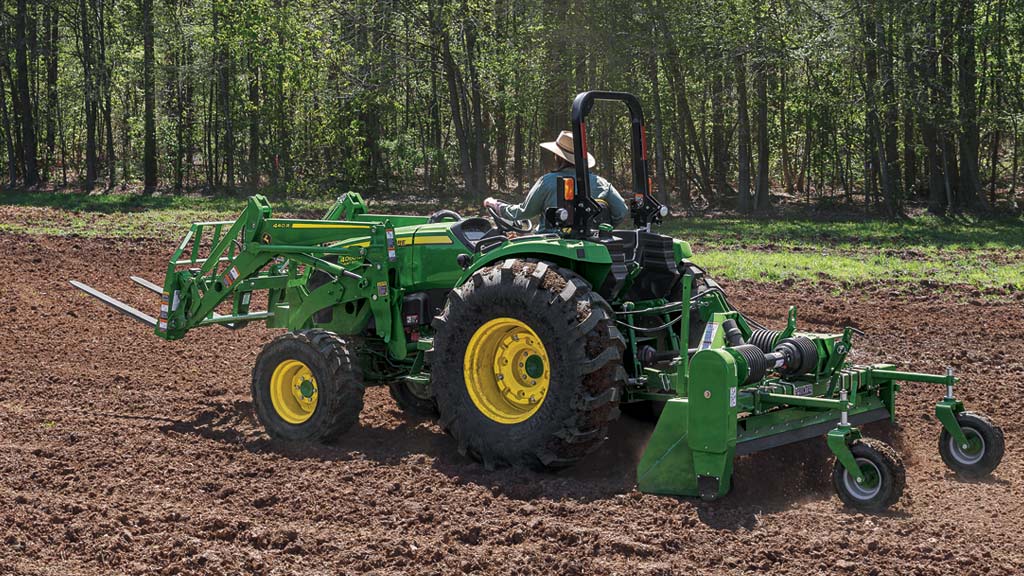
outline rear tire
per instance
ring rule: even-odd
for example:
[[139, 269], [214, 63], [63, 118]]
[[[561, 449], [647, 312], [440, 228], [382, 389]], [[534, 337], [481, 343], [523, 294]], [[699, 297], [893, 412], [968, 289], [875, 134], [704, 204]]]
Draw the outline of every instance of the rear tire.
[[865, 482], [857, 483], [840, 462], [836, 460], [833, 475], [833, 484], [838, 495], [845, 505], [867, 512], [879, 512], [887, 509], [898, 501], [902, 494], [905, 486], [905, 468], [901, 458], [893, 448], [879, 440], [866, 438], [854, 441], [849, 447], [862, 471]]
[[1004, 432], [984, 414], [968, 411], [955, 415], [970, 444], [966, 449], [958, 444], [944, 427], [939, 436], [939, 451], [943, 461], [949, 468], [964, 478], [975, 479], [987, 476], [999, 465], [1005, 450]]
[[438, 409], [436, 400], [428, 384], [425, 390], [417, 389], [417, 385], [411, 384], [403, 379], [389, 382], [388, 386], [390, 394], [402, 411], [415, 417], [432, 419], [438, 416]]
[[509, 260], [477, 271], [466, 283], [451, 292], [444, 310], [433, 322], [436, 333], [430, 361], [441, 424], [457, 440], [460, 452], [482, 461], [487, 468], [508, 465], [521, 465], [550, 470], [570, 466], [601, 445], [607, 433], [607, 425], [619, 415], [617, 404], [627, 377], [622, 365], [623, 337], [614, 324], [614, 316], [608, 304], [579, 275], [547, 262]]
[[357, 423], [363, 404], [364, 385], [361, 372], [354, 358], [349, 352], [344, 341], [333, 333], [318, 328], [287, 333], [276, 338], [264, 346], [255, 363], [251, 388], [256, 415], [270, 436], [276, 439], [299, 442], [330, 442]]

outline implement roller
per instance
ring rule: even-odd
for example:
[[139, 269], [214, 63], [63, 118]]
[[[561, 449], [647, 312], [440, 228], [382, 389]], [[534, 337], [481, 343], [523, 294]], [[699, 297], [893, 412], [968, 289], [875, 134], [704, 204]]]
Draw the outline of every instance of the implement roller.
[[[1005, 450], [1002, 431], [983, 415], [967, 411], [953, 393], [958, 382], [952, 371], [937, 375], [901, 371], [889, 364], [851, 364], [847, 359], [858, 331], [851, 327], [830, 335], [797, 330], [796, 308], [790, 308], [783, 330], [769, 330], [732, 307], [723, 289], [695, 262], [689, 244], [651, 230], [669, 212], [652, 194], [642, 110], [638, 99], [627, 93], [586, 92], [576, 96], [572, 110], [576, 173], [558, 181], [558, 204], [543, 215], [552, 234], [530, 233], [531, 223], [463, 216], [445, 209], [427, 217], [371, 214], [359, 194], [345, 194], [318, 220], [275, 218], [265, 197], [252, 196], [237, 221], [194, 223], [173, 254], [161, 286], [138, 277], [132, 279], [161, 298], [155, 317], [76, 281], [72, 285], [150, 327], [164, 340], [179, 340], [195, 328], [216, 325], [237, 330], [256, 320], [287, 331], [266, 344], [253, 367], [251, 388], [256, 415], [271, 437], [292, 442], [329, 442], [358, 422], [366, 385], [387, 385], [398, 405], [413, 416], [435, 418], [455, 438], [459, 451], [491, 469], [506, 466], [558, 469], [574, 464], [599, 447], [620, 410], [652, 414], [664, 406], [637, 468], [637, 487], [644, 492], [715, 499], [729, 493], [734, 457], [822, 436], [835, 457], [834, 486], [843, 503], [858, 509], [878, 512], [899, 501], [906, 475], [898, 453], [878, 440], [863, 438], [858, 425], [896, 418], [895, 400], [902, 382], [933, 386], [946, 392], [936, 406], [941, 458], [960, 477], [985, 477], [997, 467]], [[613, 230], [589, 189], [586, 118], [596, 100], [622, 101], [630, 111], [633, 173], [631, 207], [634, 229]]]

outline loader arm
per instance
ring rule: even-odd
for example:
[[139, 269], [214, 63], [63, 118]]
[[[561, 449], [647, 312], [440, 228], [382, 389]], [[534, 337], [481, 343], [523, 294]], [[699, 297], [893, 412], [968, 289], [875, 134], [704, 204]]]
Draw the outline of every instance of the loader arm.
[[[252, 321], [265, 321], [268, 326], [295, 329], [312, 327], [315, 313], [332, 307], [342, 313], [336, 324], [359, 333], [372, 318], [374, 332], [387, 344], [392, 355], [399, 360], [407, 356], [400, 311], [403, 290], [399, 287], [395, 231], [388, 216], [369, 215], [357, 194], [341, 198], [322, 220], [275, 219], [265, 196], [252, 196], [238, 218], [232, 221], [200, 222], [192, 224], [170, 259], [162, 287], [139, 277], [132, 280], [161, 296], [160, 312], [156, 318], [81, 282], [71, 281], [74, 286], [127, 316], [153, 327], [159, 337], [173, 341], [184, 337], [190, 329], [216, 324], [237, 330]], [[254, 292], [265, 293], [264, 310], [252, 310]], [[308, 281], [315, 270], [323, 273], [329, 280], [312, 285]], [[356, 218], [360, 220], [341, 220], [337, 218]]]
[[[265, 198], [257, 195], [251, 198], [238, 219], [232, 222], [194, 223], [169, 262], [162, 295], [164, 300], [156, 329], [157, 335], [170, 340], [181, 338], [192, 328], [213, 324], [243, 324], [252, 320], [266, 320], [269, 326], [295, 328], [306, 326], [315, 312], [326, 307], [366, 299], [375, 318], [377, 335], [390, 342], [395, 316], [391, 286], [395, 285], [396, 239], [389, 221], [359, 221], [275, 219]], [[252, 291], [267, 291], [267, 311], [251, 313]], [[311, 291], [306, 285], [313, 270], [321, 270], [333, 279]], [[216, 311], [230, 298], [231, 314], [221, 314]], [[207, 253], [204, 248], [208, 230], [211, 236]], [[354, 239], [369, 239], [363, 242], [345, 243]]]

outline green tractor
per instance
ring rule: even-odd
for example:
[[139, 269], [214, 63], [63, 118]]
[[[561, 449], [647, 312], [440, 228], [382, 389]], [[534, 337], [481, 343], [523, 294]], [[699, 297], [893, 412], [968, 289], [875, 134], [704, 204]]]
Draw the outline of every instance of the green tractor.
[[[418, 416], [436, 417], [464, 453], [490, 469], [510, 465], [554, 470], [572, 465], [600, 446], [621, 409], [661, 415], [636, 471], [640, 491], [715, 499], [730, 491], [734, 457], [823, 435], [836, 458], [833, 477], [836, 490], [844, 503], [863, 510], [881, 510], [898, 501], [904, 487], [905, 469], [895, 450], [878, 441], [862, 438], [856, 425], [895, 417], [895, 397], [902, 381], [945, 386], [945, 396], [937, 404], [940, 454], [949, 467], [967, 477], [986, 476], [1000, 463], [1004, 448], [1002, 431], [983, 415], [967, 412], [953, 394], [956, 377], [896, 371], [890, 364], [853, 365], [847, 361], [856, 329], [830, 335], [798, 331], [794, 307], [783, 330], [767, 329], [733, 308], [721, 287], [695, 262], [688, 243], [652, 231], [668, 211], [651, 193], [642, 109], [637, 99], [626, 93], [586, 92], [576, 96], [572, 109], [576, 175], [558, 181], [558, 204], [543, 215], [553, 234], [533, 234], [529, 223], [470, 217], [443, 210], [428, 217], [370, 214], [359, 194], [345, 194], [318, 220], [278, 219], [263, 196], [252, 196], [237, 221], [194, 223], [170, 260], [162, 288], [140, 277], [133, 280], [161, 296], [160, 314], [155, 318], [76, 281], [72, 284], [154, 329], [158, 337], [176, 341], [196, 327], [218, 325], [236, 330], [255, 320], [289, 331], [266, 344], [253, 367], [252, 394], [257, 417], [272, 437], [289, 441], [330, 442], [358, 422], [366, 385], [387, 385], [400, 407]], [[603, 207], [590, 196], [585, 119], [597, 100], [623, 101], [631, 115], [633, 186], [631, 213], [636, 229], [616, 230], [601, 222]]]

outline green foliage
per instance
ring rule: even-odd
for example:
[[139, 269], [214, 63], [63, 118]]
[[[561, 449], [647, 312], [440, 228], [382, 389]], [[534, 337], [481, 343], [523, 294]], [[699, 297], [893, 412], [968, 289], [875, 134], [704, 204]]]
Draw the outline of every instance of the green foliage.
[[[730, 182], [739, 171], [736, 57], [743, 56], [750, 108], [766, 112], [770, 179], [775, 190], [813, 201], [839, 196], [845, 201], [889, 202], [877, 194], [877, 147], [867, 135], [866, 113], [892, 105], [910, 130], [898, 133], [896, 121], [882, 114], [898, 148], [895, 170], [906, 171], [904, 150], [913, 152], [915, 182], [904, 182], [895, 203], [924, 194], [929, 183], [922, 127], [929, 122], [951, 141], [942, 151], [956, 161], [963, 148], [954, 141], [963, 130], [959, 96], [970, 88], [923, 75], [932, 54], [952, 80], [960, 76], [965, 41], [976, 49], [981, 182], [1013, 208], [1021, 170], [1019, 145], [1024, 103], [1019, 97], [1024, 59], [1024, 13], [1014, 0], [994, 0], [976, 5], [974, 22], [961, 22], [958, 11], [977, 2], [864, 3], [847, 0], [815, 0], [801, 3], [758, 0], [574, 0], [562, 3], [543, 0], [158, 0], [154, 2], [157, 166], [162, 189], [246, 192], [257, 186], [305, 196], [328, 195], [338, 187], [390, 191], [415, 187], [431, 195], [461, 187], [478, 196], [525, 187], [547, 167], [537, 143], [568, 127], [568, 108], [574, 93], [591, 87], [637, 92], [647, 106], [649, 123], [660, 128], [664, 170], [673, 204], [732, 205], [733, 190], [713, 187], [705, 166], [720, 161]], [[50, 183], [78, 185], [85, 173], [89, 109], [98, 116], [94, 132], [100, 186], [113, 168], [121, 184], [141, 178], [144, 134], [142, 21], [141, 2], [80, 1], [30, 2], [29, 82], [42, 169]], [[601, 171], [618, 184], [628, 184], [627, 125], [618, 111], [598, 110], [588, 127]], [[4, 3], [0, 36], [5, 119], [0, 142], [20, 180], [22, 157], [13, 61], [12, 3]], [[878, 80], [873, 104], [866, 101], [866, 53], [887, 41], [881, 57], [895, 66], [891, 83]], [[56, 101], [48, 100], [47, 54], [57, 55]], [[50, 9], [60, 19], [56, 43], [45, 32]], [[952, 20], [933, 48], [927, 44], [946, 15]], [[86, 35], [95, 46], [88, 63], [81, 49]], [[879, 22], [879, 35], [864, 35], [867, 21]], [[764, 99], [752, 87], [762, 80], [768, 84]], [[110, 127], [102, 110], [110, 102]], [[54, 129], [52, 148], [44, 136]], [[896, 86], [888, 97], [881, 86]], [[656, 95], [661, 113], [652, 113]]]

